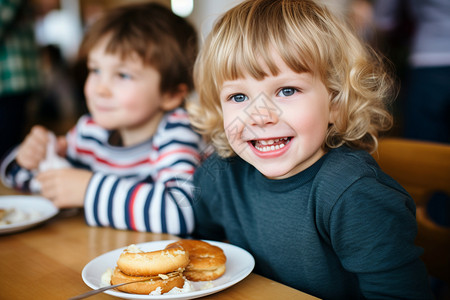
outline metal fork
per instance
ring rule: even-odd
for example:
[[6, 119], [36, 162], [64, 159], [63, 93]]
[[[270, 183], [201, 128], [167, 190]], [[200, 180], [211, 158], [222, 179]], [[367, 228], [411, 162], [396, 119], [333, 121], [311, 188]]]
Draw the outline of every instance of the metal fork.
[[135, 281], [127, 282], [114, 285], [112, 285], [104, 287], [89, 291], [80, 295], [69, 298], [68, 300], [77, 300], [82, 299], [95, 295], [104, 291], [132, 283], [143, 282], [151, 280], [147, 278], [145, 279]]
[[83, 299], [110, 289], [133, 283], [142, 282], [148, 281], [154, 279], [163, 279], [164, 275], [167, 278], [171, 278], [176, 276], [180, 274], [180, 273], [176, 271], [174, 272], [168, 273], [160, 276], [160, 275], [155, 276], [147, 277], [144, 279], [132, 281], [104, 287], [89, 291], [83, 294], [73, 297], [72, 297], [67, 300], [76, 300]]

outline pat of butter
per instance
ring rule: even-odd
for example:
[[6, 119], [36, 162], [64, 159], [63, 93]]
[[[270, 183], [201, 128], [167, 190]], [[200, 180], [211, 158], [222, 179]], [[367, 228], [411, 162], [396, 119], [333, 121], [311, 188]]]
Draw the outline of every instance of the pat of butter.
[[175, 287], [166, 294], [169, 295], [180, 294], [187, 293], [193, 291], [195, 291], [194, 287], [191, 284], [188, 280], [185, 280], [183, 287], [181, 289], [176, 287]]
[[161, 295], [162, 290], [161, 287], [157, 287], [155, 290], [150, 293], [150, 295]]
[[125, 250], [125, 252], [132, 253], [141, 253], [145, 252], [143, 251], [136, 246], [135, 244], [132, 244], [128, 246]]
[[113, 272], [109, 267], [102, 275], [101, 278], [101, 287], [103, 287], [111, 285], [111, 279]]

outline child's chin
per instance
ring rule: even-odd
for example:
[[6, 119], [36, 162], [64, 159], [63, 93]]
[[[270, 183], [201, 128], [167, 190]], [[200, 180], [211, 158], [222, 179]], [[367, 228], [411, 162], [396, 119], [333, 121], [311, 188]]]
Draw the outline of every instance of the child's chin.
[[292, 170], [286, 170], [274, 167], [275, 168], [271, 168], [267, 166], [262, 167], [264, 168], [257, 168], [259, 172], [260, 172], [267, 178], [276, 180], [281, 179], [287, 178], [291, 176], [293, 176], [288, 173]]
[[117, 124], [112, 123], [111, 120], [112, 119], [106, 119], [106, 120], [102, 118], [95, 118], [94, 116], [93, 120], [97, 125], [107, 130], [113, 130], [117, 129]]

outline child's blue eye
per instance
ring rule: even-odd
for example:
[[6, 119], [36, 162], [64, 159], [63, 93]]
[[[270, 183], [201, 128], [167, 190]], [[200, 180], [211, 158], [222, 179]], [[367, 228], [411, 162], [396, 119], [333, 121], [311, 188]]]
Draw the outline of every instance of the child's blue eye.
[[88, 72], [91, 73], [99, 74], [100, 72], [101, 71], [97, 68], [88, 68]]
[[285, 87], [287, 88], [282, 88], [278, 94], [277, 96], [282, 96], [286, 97], [294, 95], [297, 91], [297, 89], [290, 87]]
[[119, 77], [123, 79], [131, 79], [132, 77], [132, 76], [126, 73], [119, 73]]
[[230, 101], [231, 100], [235, 102], [242, 102], [248, 99], [248, 97], [246, 95], [242, 94], [235, 94], [230, 97]]

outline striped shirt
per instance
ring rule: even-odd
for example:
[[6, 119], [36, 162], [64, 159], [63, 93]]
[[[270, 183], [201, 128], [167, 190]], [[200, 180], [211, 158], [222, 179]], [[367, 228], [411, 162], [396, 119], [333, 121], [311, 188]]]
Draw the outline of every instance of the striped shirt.
[[[161, 233], [161, 232], [181, 235], [191, 233], [194, 226], [192, 206], [193, 183], [192, 176], [200, 160], [200, 153], [203, 144], [200, 136], [191, 129], [186, 111], [180, 108], [165, 115], [153, 137], [143, 143], [129, 147], [112, 146], [108, 141], [110, 132], [98, 126], [89, 115], [82, 116], [75, 127], [67, 134], [68, 148], [66, 157], [74, 167], [85, 168], [92, 171], [93, 175], [86, 191], [84, 202], [85, 219], [88, 225]], [[14, 155], [9, 155], [1, 167], [3, 180], [6, 185], [25, 190], [30, 190], [31, 172], [20, 168], [14, 161]]]

